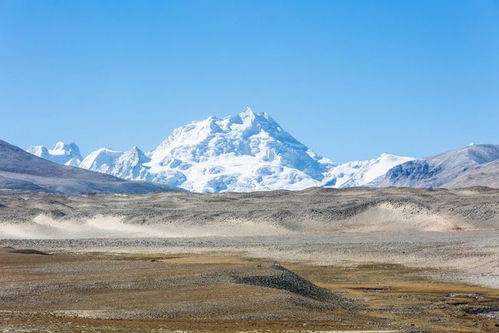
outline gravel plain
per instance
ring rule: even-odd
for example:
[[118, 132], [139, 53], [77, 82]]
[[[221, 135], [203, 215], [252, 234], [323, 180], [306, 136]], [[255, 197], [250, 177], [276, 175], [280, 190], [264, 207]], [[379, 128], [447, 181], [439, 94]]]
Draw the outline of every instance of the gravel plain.
[[[27, 321], [39, 322], [37, 329], [49, 327], [46, 331], [77, 331], [67, 320], [78, 320], [89, 331], [113, 331], [98, 325], [105, 324], [119, 332], [120, 325], [113, 320], [133, 320], [128, 324], [138, 329], [136, 320], [147, 320], [140, 329], [176, 328], [195, 331], [228, 331], [261, 330], [298, 332], [303, 322], [313, 331], [347, 329], [448, 332], [460, 329], [464, 332], [493, 332], [499, 325], [499, 190], [480, 188], [449, 190], [398, 189], [389, 188], [336, 190], [315, 189], [299, 192], [282, 191], [241, 194], [230, 193], [211, 195], [172, 193], [141, 195], [105, 195], [65, 196], [41, 194], [0, 194], [0, 243], [3, 259], [0, 287], [0, 298], [4, 299], [1, 329], [24, 327]], [[47, 323], [41, 313], [49, 314], [55, 329]]]

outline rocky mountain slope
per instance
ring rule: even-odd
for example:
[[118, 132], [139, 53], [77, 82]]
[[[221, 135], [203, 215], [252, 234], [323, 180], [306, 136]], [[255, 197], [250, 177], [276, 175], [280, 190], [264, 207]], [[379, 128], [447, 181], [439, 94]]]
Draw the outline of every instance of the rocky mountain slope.
[[[471, 145], [458, 149], [421, 159], [410, 161], [391, 168], [386, 174], [373, 181], [371, 184], [380, 187], [392, 186], [403, 187], [423, 187], [428, 188], [468, 186], [472, 185], [477, 186], [493, 186], [497, 181], [497, 166], [495, 162], [499, 160], [499, 145], [489, 144], [481, 144], [477, 145]], [[480, 180], [476, 177], [480, 174]]]
[[453, 180], [447, 183], [445, 186], [451, 188], [465, 187], [478, 186], [486, 186], [494, 188], [499, 188], [499, 159], [482, 165], [461, 174]]

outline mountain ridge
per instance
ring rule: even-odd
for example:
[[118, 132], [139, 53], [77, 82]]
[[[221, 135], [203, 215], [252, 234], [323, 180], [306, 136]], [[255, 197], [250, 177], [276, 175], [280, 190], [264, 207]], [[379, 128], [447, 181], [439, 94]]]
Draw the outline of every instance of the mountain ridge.
[[82, 157], [79, 148], [75, 143], [71, 143], [67, 144], [59, 140], [55, 145], [53, 149], [47, 149], [46, 147], [39, 145], [27, 147], [29, 148], [26, 151], [32, 154], [43, 158], [58, 164], [73, 166], [79, 166], [83, 158]]
[[135, 182], [129, 181], [105, 174], [65, 165], [60, 165], [27, 152], [20, 148], [0, 139], [0, 189], [11, 191], [34, 191], [54, 193], [74, 194], [97, 193], [144, 193], [168, 191], [177, 191], [181, 190], [172, 187], [144, 182]]
[[[396, 186], [439, 187], [448, 183], [453, 186], [451, 181], [465, 171], [459, 169], [473, 169], [498, 157], [494, 148], [488, 156], [485, 151], [467, 154], [466, 147], [420, 159], [384, 153], [373, 159], [336, 164], [327, 158], [318, 155], [287, 132], [267, 113], [256, 113], [249, 108], [240, 113], [221, 118], [211, 117], [178, 127], [151, 151], [145, 152], [135, 146], [127, 151], [118, 151], [107, 148], [100, 148], [90, 153], [76, 165], [82, 168], [109, 174], [123, 179], [144, 181], [175, 186], [194, 192], [244, 192], [281, 189], [296, 190], [319, 186], [337, 188], [367, 186]], [[79, 151], [78, 147], [58, 142], [52, 151], [42, 146], [32, 146], [27, 150], [39, 156], [55, 159], [55, 150], [61, 156], [72, 156], [74, 151]], [[493, 166], [482, 170], [481, 178], [488, 178], [483, 172], [493, 172]], [[431, 181], [432, 173], [436, 178]], [[69, 163], [62, 158], [62, 163]], [[442, 173], [442, 168], [448, 171]]]
[[[393, 186], [400, 187], [424, 187], [428, 188], [447, 187], [456, 187], [455, 180], [460, 177], [465, 177], [468, 173], [489, 163], [499, 160], [499, 144], [473, 144], [464, 147], [419, 159], [413, 160], [396, 166], [391, 169], [384, 175], [373, 181], [370, 185], [381, 187]], [[487, 186], [487, 182], [477, 182], [473, 186]]]

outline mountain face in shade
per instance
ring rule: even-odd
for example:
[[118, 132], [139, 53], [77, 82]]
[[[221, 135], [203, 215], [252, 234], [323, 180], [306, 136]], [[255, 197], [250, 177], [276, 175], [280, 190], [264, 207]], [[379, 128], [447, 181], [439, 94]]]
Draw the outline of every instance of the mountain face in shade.
[[172, 187], [162, 185], [143, 182], [132, 182], [108, 175], [68, 166], [60, 165], [34, 155], [4, 141], [0, 140], [0, 189], [4, 191], [35, 191], [70, 194], [97, 193], [145, 193], [178, 190]]
[[485, 186], [493, 188], [499, 188], [499, 159], [494, 161], [480, 165], [480, 166], [470, 170], [461, 174], [453, 180], [445, 184], [445, 187], [452, 188], [474, 187], [477, 186]]
[[[482, 185], [485, 186], [494, 186], [485, 179], [490, 179], [494, 180], [493, 172], [497, 172], [495, 168], [495, 162], [499, 160], [499, 145], [493, 144], [480, 144], [478, 145], [471, 145], [458, 149], [420, 159], [407, 162], [391, 168], [386, 174], [373, 181], [372, 185], [382, 187], [386, 186], [409, 187], [424, 187], [428, 188], [447, 187], [472, 186]], [[482, 181], [475, 181], [476, 175], [481, 173]]]
[[241, 113], [223, 118], [210, 117], [201, 121], [195, 121], [176, 129], [160, 144], [154, 150], [144, 153], [137, 146], [126, 152], [103, 148], [96, 150], [84, 158], [78, 167], [109, 174], [126, 179], [147, 181], [176, 186], [195, 192], [223, 192], [228, 191], [243, 192], [280, 189], [299, 190], [310, 187], [326, 185], [332, 187], [363, 186], [397, 164], [406, 162], [409, 158], [386, 154], [370, 161], [358, 161], [337, 165], [326, 158], [320, 157], [286, 131], [266, 113], [255, 113], [249, 108]]

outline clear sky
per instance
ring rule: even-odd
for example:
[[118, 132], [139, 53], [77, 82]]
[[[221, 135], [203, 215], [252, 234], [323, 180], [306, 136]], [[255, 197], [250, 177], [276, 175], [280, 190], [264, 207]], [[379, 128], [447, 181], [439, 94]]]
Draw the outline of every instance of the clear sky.
[[473, 143], [499, 143], [499, 0], [337, 1], [213, 0], [209, 1], [181, 0], [155, 1], [1, 0], [0, 5], [0, 138], [25, 148], [31, 144], [52, 145], [58, 140], [78, 143], [84, 153], [103, 146], [125, 150], [136, 144], [144, 150], [153, 149], [177, 126], [213, 115], [219, 117], [240, 112], [248, 105], [256, 112], [266, 111], [296, 138], [320, 154], [340, 162], [374, 157], [383, 152], [415, 156], [423, 156]]

